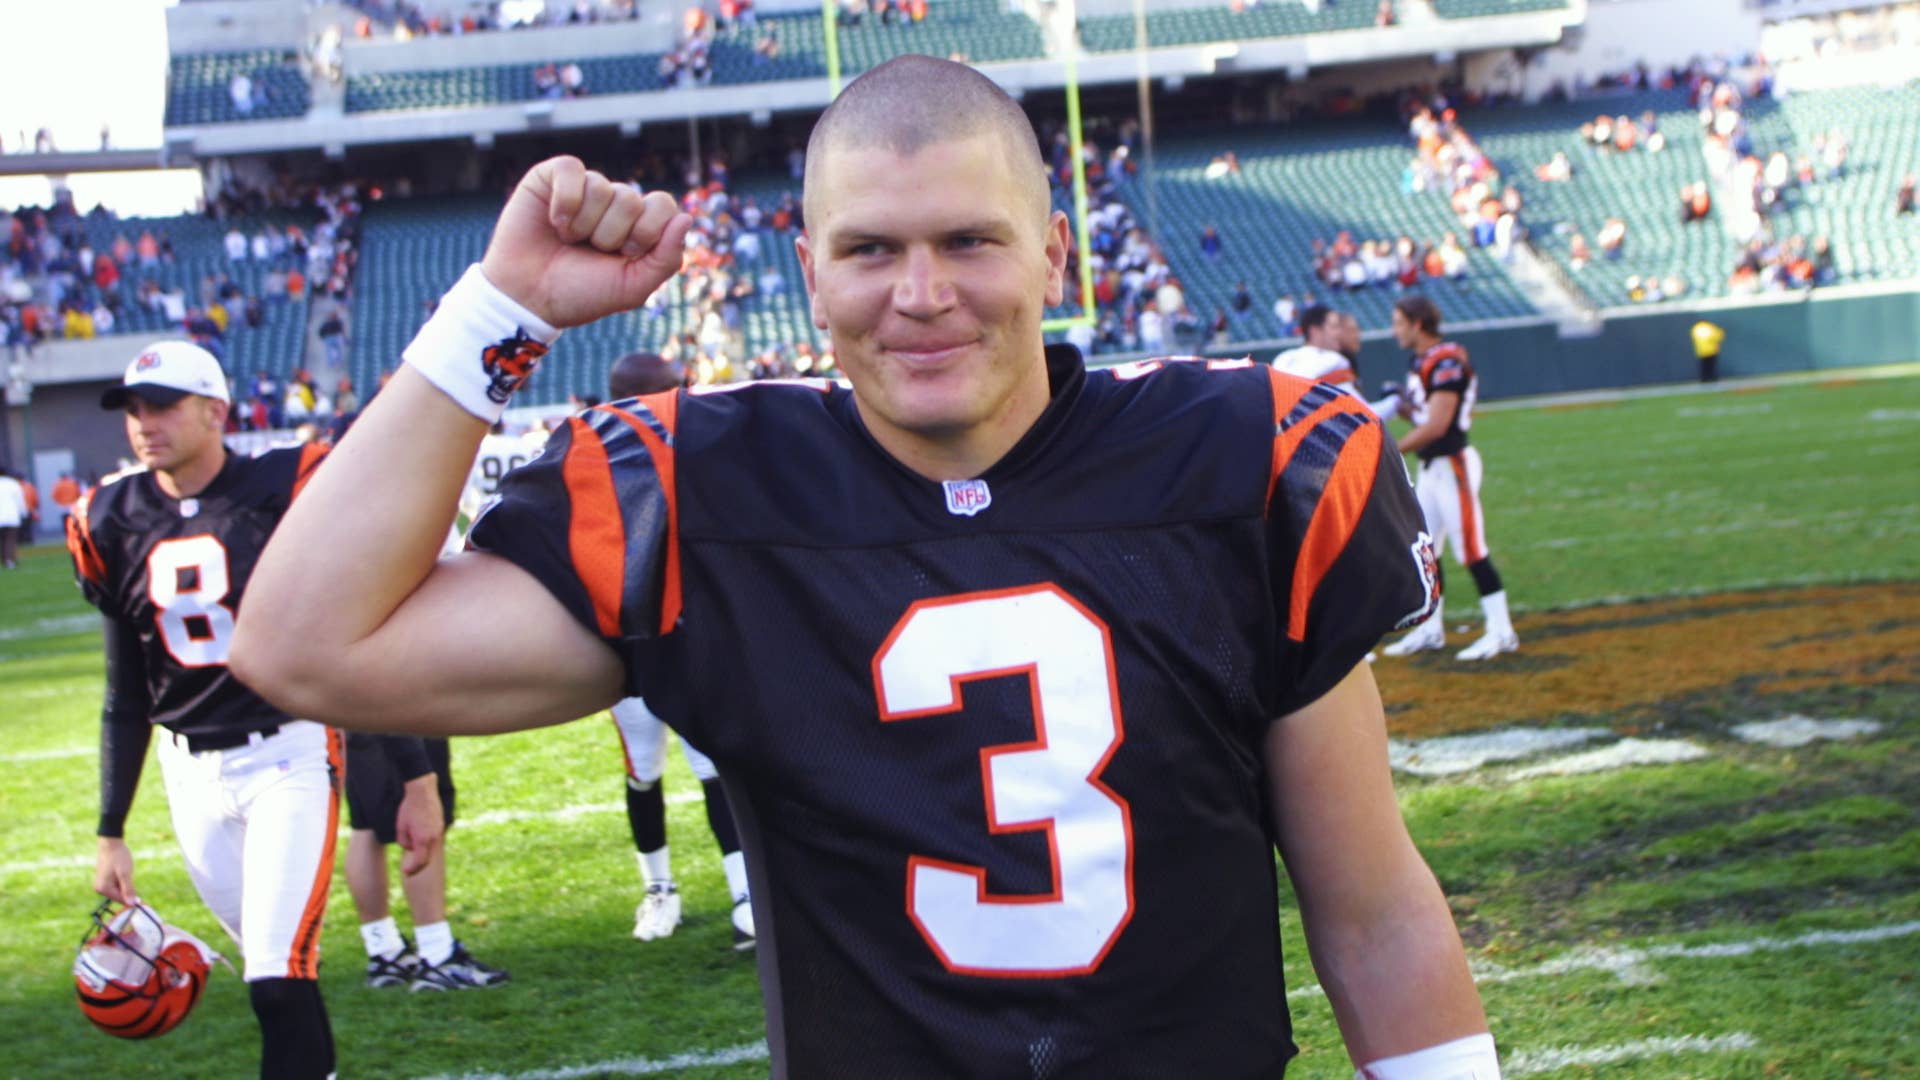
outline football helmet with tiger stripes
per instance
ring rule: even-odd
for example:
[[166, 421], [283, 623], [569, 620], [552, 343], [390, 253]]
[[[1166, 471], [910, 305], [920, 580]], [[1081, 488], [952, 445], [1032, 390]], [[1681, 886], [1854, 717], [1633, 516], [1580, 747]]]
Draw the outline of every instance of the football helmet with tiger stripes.
[[154, 1037], [170, 1031], [186, 1018], [199, 1000], [218, 954], [195, 936], [165, 923], [152, 908], [140, 903], [114, 910], [115, 901], [105, 900], [92, 913], [92, 924], [78, 951], [73, 968], [80, 1009], [94, 1025], [114, 1036], [132, 1039]]

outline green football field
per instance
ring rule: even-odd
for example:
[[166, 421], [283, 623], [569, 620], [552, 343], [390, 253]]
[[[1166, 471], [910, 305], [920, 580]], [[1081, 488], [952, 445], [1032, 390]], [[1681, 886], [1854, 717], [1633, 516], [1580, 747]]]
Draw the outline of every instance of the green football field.
[[[1700, 759], [1568, 775], [1497, 764], [1441, 776], [1399, 775], [1403, 806], [1459, 917], [1510, 1076], [1891, 1078], [1920, 1072], [1920, 660], [1920, 602], [1844, 632], [1847, 665], [1769, 679], [1769, 646], [1705, 632], [1656, 659], [1671, 666], [1751, 648], [1752, 675], [1702, 681], [1642, 709], [1537, 714], [1530, 723], [1545, 731], [1604, 730], [1608, 737], [1684, 733], [1712, 752]], [[444, 996], [366, 990], [352, 904], [337, 880], [329, 912], [323, 980], [345, 1077], [764, 1076], [767, 1069], [754, 965], [729, 947], [728, 900], [692, 780], [677, 753], [669, 761], [670, 822], [688, 921], [672, 939], [641, 945], [628, 937], [639, 886], [623, 809], [620, 747], [604, 715], [558, 729], [455, 743], [462, 823], [450, 835], [453, 923], [475, 954], [514, 973], [505, 988]], [[1482, 411], [1473, 430], [1486, 461], [1488, 534], [1528, 642], [1503, 671], [1536, 687], [1552, 677], [1559, 623], [1599, 604], [1816, 583], [1872, 583], [1862, 595], [1920, 594], [1920, 376], [1908, 375]], [[158, 1041], [126, 1044], [92, 1030], [75, 1007], [69, 967], [90, 906], [101, 663], [95, 621], [73, 588], [64, 551], [41, 545], [0, 588], [0, 1077], [252, 1075], [258, 1040], [242, 983], [221, 969], [189, 1023]], [[193, 894], [171, 838], [154, 763], [128, 825], [142, 895], [184, 928], [227, 944]], [[1352, 1076], [1288, 903], [1282, 921], [1301, 1058], [1291, 1076]], [[1731, 739], [1729, 724], [1790, 715], [1877, 722], [1865, 735], [1786, 749]], [[1626, 666], [1592, 678], [1631, 685], [1638, 671]], [[1467, 575], [1449, 562], [1449, 585], [1470, 596]]]

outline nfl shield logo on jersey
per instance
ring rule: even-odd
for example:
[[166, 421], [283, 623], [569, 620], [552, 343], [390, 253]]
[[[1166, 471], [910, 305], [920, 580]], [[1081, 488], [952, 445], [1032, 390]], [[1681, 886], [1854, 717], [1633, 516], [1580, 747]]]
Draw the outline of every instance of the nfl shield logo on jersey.
[[950, 480], [942, 482], [948, 511], [954, 515], [974, 516], [988, 508], [991, 502], [991, 494], [986, 481], [978, 479], [965, 480]]

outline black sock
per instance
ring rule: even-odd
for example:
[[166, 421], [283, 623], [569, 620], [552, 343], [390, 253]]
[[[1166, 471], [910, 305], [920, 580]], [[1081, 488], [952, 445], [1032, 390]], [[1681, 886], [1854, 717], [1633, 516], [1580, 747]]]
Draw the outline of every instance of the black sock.
[[722, 783], [718, 778], [702, 782], [708, 820], [723, 857], [741, 849], [738, 833]]
[[1489, 556], [1468, 566], [1468, 570], [1472, 575], [1481, 596], [1487, 596], [1502, 591], [1503, 583]]
[[644, 853], [658, 850], [667, 844], [664, 793], [661, 785], [657, 780], [642, 791], [631, 783], [627, 785], [627, 808], [631, 832], [637, 851]]
[[309, 979], [273, 978], [248, 983], [251, 1004], [260, 1024], [262, 1039], [261, 1080], [323, 1080], [334, 1072], [335, 1057], [330, 1025], [317, 981]]

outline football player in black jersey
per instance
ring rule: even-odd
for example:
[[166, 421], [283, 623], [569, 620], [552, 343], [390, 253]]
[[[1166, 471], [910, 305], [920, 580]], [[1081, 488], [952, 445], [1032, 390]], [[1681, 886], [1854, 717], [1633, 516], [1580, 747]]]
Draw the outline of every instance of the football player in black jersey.
[[211, 353], [185, 342], [161, 342], [142, 351], [100, 401], [104, 408], [125, 411], [127, 436], [140, 466], [109, 478], [78, 502], [68, 520], [68, 540], [83, 593], [104, 615], [108, 689], [102, 715], [101, 803], [94, 888], [120, 904], [136, 903], [132, 856], [122, 833], [155, 728], [173, 828], [197, 892], [242, 950], [250, 999], [261, 1026], [263, 1078], [326, 1077], [333, 1071], [333, 1043], [317, 980], [320, 931], [334, 860], [341, 750], [340, 733], [274, 708], [234, 677], [227, 664], [237, 609], [258, 556], [281, 515], [323, 455], [320, 446], [275, 450], [255, 459], [233, 455], [222, 442], [230, 398], [225, 375]]
[[567, 421], [475, 526], [472, 554], [434, 562], [472, 447], [562, 329], [636, 306], [677, 271], [689, 221], [663, 192], [643, 196], [563, 157], [535, 166], [508, 201], [489, 247], [407, 350], [406, 363], [275, 537], [254, 584], [278, 626], [243, 612], [234, 662], [281, 704], [350, 725], [481, 733], [570, 720], [638, 692], [721, 766], [748, 854], [773, 1071], [779, 1076], [1275, 1077], [1294, 1053], [1281, 966], [1275, 846], [1294, 883], [1311, 955], [1355, 1063], [1388, 1080], [1498, 1076], [1492, 1039], [1442, 892], [1408, 837], [1392, 791], [1382, 705], [1363, 657], [1386, 630], [1424, 618], [1433, 603], [1432, 554], [1406, 474], [1379, 422], [1352, 396], [1246, 362], [1145, 362], [1091, 373], [1071, 347], [1045, 348], [1040, 316], [1061, 294], [1070, 233], [1053, 211], [1034, 132], [1016, 102], [966, 65], [907, 55], [864, 73], [820, 119], [809, 146], [803, 262], [816, 324], [827, 331], [852, 389], [816, 379], [672, 393], [592, 409]]
[[[1398, 450], [1416, 455], [1421, 463], [1415, 489], [1429, 530], [1443, 550], [1450, 545], [1457, 561], [1469, 571], [1478, 591], [1485, 622], [1482, 636], [1455, 655], [1461, 661], [1484, 661], [1519, 648], [1504, 587], [1489, 550], [1480, 493], [1483, 469], [1479, 452], [1468, 442], [1478, 391], [1478, 376], [1463, 345], [1440, 338], [1440, 308], [1424, 295], [1409, 295], [1395, 302], [1390, 324], [1397, 343], [1413, 352], [1401, 405], [1414, 427], [1398, 439]], [[1437, 607], [1427, 619], [1381, 652], [1390, 657], [1446, 647], [1443, 612]]]

